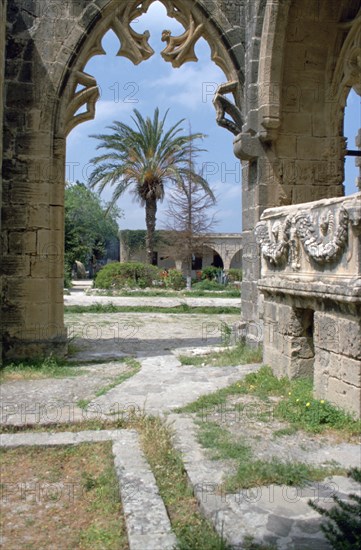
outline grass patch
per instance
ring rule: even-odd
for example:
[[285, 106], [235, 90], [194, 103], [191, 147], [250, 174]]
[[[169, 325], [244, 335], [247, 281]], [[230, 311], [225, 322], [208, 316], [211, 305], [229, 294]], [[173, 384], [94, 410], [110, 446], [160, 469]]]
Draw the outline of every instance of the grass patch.
[[321, 467], [317, 467], [304, 463], [291, 461], [283, 462], [274, 456], [268, 461], [251, 458], [247, 461], [240, 461], [238, 465], [237, 472], [226, 481], [225, 487], [226, 491], [235, 492], [241, 488], [247, 489], [254, 487], [272, 485], [272, 484], [279, 485], [296, 486], [300, 487], [304, 486], [311, 481], [322, 481], [327, 477], [333, 475], [344, 475], [346, 470], [337, 466]]
[[126, 297], [181, 297], [183, 296], [192, 298], [193, 297], [225, 298], [236, 298], [240, 299], [241, 295], [239, 289], [228, 289], [220, 291], [211, 291], [195, 289], [190, 291], [162, 290], [154, 290], [138, 290], [130, 291], [132, 290], [109, 291], [105, 292], [100, 290], [99, 295]]
[[206, 448], [212, 449], [212, 457], [214, 460], [225, 459], [238, 459], [241, 461], [249, 461], [252, 454], [250, 447], [241, 442], [237, 442], [233, 441], [228, 432], [216, 423], [212, 422], [201, 422], [203, 423], [198, 423], [199, 429], [198, 439], [201, 445]]
[[172, 447], [172, 435], [168, 427], [158, 418], [145, 417], [137, 426], [140, 432], [143, 449], [155, 476], [160, 494], [164, 501], [171, 521], [172, 527], [178, 540], [177, 550], [230, 550], [230, 546], [218, 535], [211, 524], [200, 513], [197, 502], [189, 485], [180, 454]]
[[231, 306], [202, 306], [198, 307], [182, 304], [172, 307], [146, 306], [117, 306], [111, 303], [109, 304], [101, 304], [97, 303], [89, 306], [83, 306], [77, 305], [69, 306], [65, 306], [64, 312], [69, 314], [94, 313], [101, 313], [105, 314], [112, 313], [163, 313], [186, 314], [192, 313], [203, 314], [240, 314], [240, 308]]
[[[95, 394], [94, 398], [99, 397], [109, 392], [110, 390], [119, 385], [136, 374], [141, 369], [141, 365], [138, 361], [133, 358], [126, 358], [125, 361], [130, 370], [119, 375], [110, 383], [104, 386], [98, 390]], [[77, 402], [78, 408], [86, 409], [92, 399], [82, 399]]]
[[[324, 400], [316, 400], [313, 396], [313, 380], [308, 378], [291, 380], [287, 378], [277, 379], [269, 367], [264, 366], [256, 372], [248, 374], [242, 380], [211, 394], [201, 397], [191, 404], [177, 410], [179, 412], [199, 413], [217, 405], [225, 403], [228, 396], [247, 394], [255, 396], [267, 401], [271, 397], [279, 397], [278, 403], [273, 404], [273, 416], [289, 423], [289, 428], [295, 430], [303, 429], [308, 432], [321, 433], [329, 429], [343, 432], [343, 434], [352, 436], [361, 433], [361, 420], [357, 420], [341, 409]], [[266, 414], [265, 419], [270, 418]]]
[[234, 492], [240, 489], [246, 489], [254, 487], [273, 484], [295, 486], [302, 486], [308, 481], [319, 481], [330, 475], [343, 474], [344, 470], [338, 467], [319, 468], [300, 462], [289, 461], [284, 462], [274, 457], [267, 461], [254, 458], [251, 447], [240, 440], [234, 441], [228, 431], [212, 421], [199, 423], [199, 432], [198, 439], [202, 446], [212, 450], [211, 458], [215, 460], [226, 459], [232, 459], [237, 461], [237, 473], [227, 479], [225, 483], [225, 491]]
[[180, 355], [178, 358], [182, 365], [205, 366], [205, 365], [212, 366], [233, 366], [243, 364], [257, 363], [262, 362], [262, 352], [261, 348], [255, 349], [256, 348], [251, 348], [242, 344], [239, 344], [234, 347], [218, 352], [213, 352], [206, 354], [191, 356]]
[[0, 382], [5, 382], [10, 380], [29, 379], [56, 378], [62, 378], [82, 375], [85, 372], [79, 368], [78, 364], [70, 364], [64, 359], [60, 359], [50, 356], [44, 359], [7, 363], [0, 371]]
[[273, 432], [273, 436], [275, 437], [279, 437], [288, 436], [295, 434], [297, 432], [297, 428], [293, 426], [289, 427], [282, 428]]
[[30, 432], [42, 433], [47, 432], [57, 433], [62, 432], [72, 432], [87, 431], [114, 430], [127, 428], [129, 424], [129, 418], [125, 413], [122, 417], [120, 414], [116, 420], [107, 419], [101, 420], [97, 418], [86, 420], [73, 422], [55, 423], [41, 424], [37, 423], [17, 426], [18, 425], [10, 425], [2, 424], [0, 427], [0, 433], [4, 434]]
[[[1, 517], [4, 539], [12, 541], [16, 548], [65, 548], [78, 548], [82, 550], [125, 550], [129, 548], [118, 488], [118, 483], [114, 468], [111, 446], [111, 442], [106, 442], [51, 448], [31, 447], [1, 450], [3, 480], [9, 480], [11, 487]], [[14, 491], [13, 487], [19, 487], [26, 484], [29, 488], [25, 498], [19, 489]], [[19, 515], [19, 506], [23, 509]]]

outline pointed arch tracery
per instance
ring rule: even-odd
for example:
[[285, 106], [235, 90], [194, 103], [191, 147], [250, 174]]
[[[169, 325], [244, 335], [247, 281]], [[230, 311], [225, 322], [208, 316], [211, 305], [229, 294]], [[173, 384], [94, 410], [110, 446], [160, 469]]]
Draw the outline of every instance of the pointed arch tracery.
[[[121, 2], [117, 0], [102, 14], [84, 42], [71, 69], [68, 69], [67, 82], [62, 93], [61, 107], [62, 112], [61, 121], [65, 136], [79, 124], [95, 117], [96, 103], [100, 95], [96, 79], [84, 71], [85, 66], [93, 55], [105, 55], [102, 46], [102, 39], [109, 30], [113, 31], [119, 39], [120, 47], [117, 56], [124, 56], [136, 65], [150, 58], [155, 52], [149, 44], [150, 32], [146, 31], [141, 34], [136, 32], [131, 25], [135, 20], [148, 11], [148, 7], [157, 0], [133, 0]], [[189, 4], [181, 0], [158, 0], [165, 6], [168, 16], [177, 20], [185, 29], [181, 35], [173, 37], [170, 31], [164, 30], [161, 38], [166, 44], [161, 54], [164, 60], [171, 63], [173, 67], [177, 68], [190, 61], [198, 61], [195, 51], [195, 46], [200, 38], [204, 38], [210, 46], [212, 60], [224, 71], [228, 81], [219, 87], [215, 95], [214, 102], [217, 114], [217, 123], [235, 134], [240, 133], [243, 120], [241, 114], [241, 93], [238, 73], [227, 49], [220, 39], [220, 35], [210, 18], [206, 17], [196, 4]], [[233, 102], [224, 95], [232, 94]]]

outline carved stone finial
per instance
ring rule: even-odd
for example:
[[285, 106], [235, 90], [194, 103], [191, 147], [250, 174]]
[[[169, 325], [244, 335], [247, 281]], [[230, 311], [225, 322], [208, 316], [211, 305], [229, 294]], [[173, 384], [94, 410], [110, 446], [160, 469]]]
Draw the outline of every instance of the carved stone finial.
[[150, 36], [149, 31], [145, 31], [143, 34], [139, 34], [131, 28], [130, 23], [132, 21], [121, 20], [118, 15], [114, 20], [111, 26], [111, 28], [117, 36], [121, 44], [121, 46], [116, 56], [122, 56], [128, 58], [136, 65], [137, 65], [143, 61], [149, 59], [154, 53], [154, 51], [148, 43], [149, 37]]
[[203, 32], [204, 27], [203, 23], [196, 25], [196, 24], [192, 16], [190, 16], [189, 28], [181, 35], [177, 37], [172, 37], [170, 30], [164, 30], [162, 34], [162, 41], [167, 43], [166, 48], [161, 53], [164, 60], [170, 62], [174, 68], [178, 68], [187, 61], [199, 61], [195, 53], [194, 48], [196, 43], [201, 36]]
[[[216, 110], [216, 120], [218, 125], [227, 129], [235, 135], [237, 135], [242, 132], [243, 120], [240, 110], [237, 106], [224, 96], [224, 94], [231, 93], [236, 93], [238, 86], [238, 81], [233, 81], [222, 84], [219, 86], [213, 99], [213, 103]], [[226, 113], [230, 116], [232, 120], [226, 118]]]

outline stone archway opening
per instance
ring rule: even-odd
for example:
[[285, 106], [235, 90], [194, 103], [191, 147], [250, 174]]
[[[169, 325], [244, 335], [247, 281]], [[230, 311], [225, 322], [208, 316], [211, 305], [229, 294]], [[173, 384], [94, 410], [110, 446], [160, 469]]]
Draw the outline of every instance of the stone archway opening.
[[343, 133], [346, 139], [345, 174], [345, 195], [349, 195], [361, 190], [361, 157], [356, 155], [361, 154], [361, 98], [354, 89], [351, 89], [348, 94], [345, 106], [344, 113]]
[[233, 269], [242, 269], [242, 249], [239, 249], [233, 256], [230, 263], [230, 268]]
[[[3, 183], [1, 229], [5, 244], [2, 260], [1, 340], [3, 357], [13, 360], [51, 354], [63, 355], [67, 348], [67, 335], [64, 325], [63, 277], [64, 273], [64, 196], [66, 137], [77, 125], [94, 118], [99, 91], [95, 78], [83, 71], [88, 61], [102, 52], [101, 38], [111, 28], [122, 42], [120, 55], [138, 64], [152, 56], [147, 33], [138, 33], [133, 24], [156, 0], [83, 0], [67, 3], [53, 0], [54, 9], [44, 9], [44, 2], [35, 0], [29, 10], [26, 0], [15, 0], [7, 5], [7, 46], [4, 97], [4, 122], [7, 132], [4, 142]], [[202, 36], [208, 41], [213, 62], [220, 67], [226, 76], [215, 97], [216, 119], [219, 125], [230, 129], [234, 135], [240, 131], [242, 122], [244, 71], [244, 48], [239, 39], [240, 12], [234, 24], [234, 11], [217, 0], [160, 0], [169, 16], [182, 24], [185, 31], [179, 36], [164, 34], [165, 58], [176, 68], [194, 57], [195, 44]]]
[[[165, 30], [160, 34], [163, 45], [161, 53], [163, 60], [171, 64], [173, 68], [181, 70], [186, 63], [198, 60], [198, 43], [203, 41], [207, 46], [212, 63], [220, 69], [219, 74], [223, 74], [216, 86], [213, 78], [200, 92], [201, 100], [211, 102], [213, 98], [212, 115], [219, 126], [227, 128], [234, 134], [239, 133], [241, 126], [241, 85], [239, 77], [239, 68], [235, 62], [231, 51], [226, 48], [217, 28], [211, 17], [200, 10], [194, 3], [165, 0], [146, 0], [142, 2], [115, 3], [115, 10], [104, 10], [104, 15], [92, 29], [92, 33], [85, 38], [77, 59], [73, 60], [73, 66], [66, 76], [57, 112], [57, 131], [62, 138], [71, 139], [71, 134], [77, 131], [80, 124], [96, 122], [96, 113], [102, 91], [95, 73], [87, 68], [104, 52], [103, 45], [111, 32], [120, 46], [112, 50], [116, 56], [123, 58], [123, 75], [127, 74], [131, 62], [136, 68], [140, 64], [141, 71], [154, 52], [148, 30], [135, 29], [135, 24], [140, 25], [142, 20], [155, 5], [161, 6], [168, 16], [167, 21], [177, 20], [178, 26], [176, 31]], [[132, 107], [139, 109], [136, 93], [138, 87], [132, 80], [125, 82], [131, 89], [127, 98]], [[120, 85], [116, 82], [110, 89], [115, 94], [119, 93]], [[72, 169], [75, 163], [69, 160], [65, 168]], [[223, 260], [217, 254], [216, 262], [223, 267]], [[85, 177], [90, 164], [85, 164]], [[109, 122], [123, 117], [112, 117]], [[204, 131], [198, 126], [194, 131]], [[233, 144], [230, 140], [230, 151]]]
[[[107, 127], [116, 119], [130, 124], [134, 107], [144, 115], [153, 115], [154, 109], [159, 106], [162, 116], [169, 107], [167, 121], [169, 126], [182, 118], [186, 119], [182, 125], [184, 133], [189, 132], [189, 121], [193, 132], [201, 131], [208, 136], [198, 144], [208, 150], [196, 159], [198, 168], [205, 166], [205, 175], [207, 179], [221, 179], [222, 165], [219, 142], [222, 137], [223, 146], [222, 151], [228, 146], [228, 157], [233, 159], [233, 166], [237, 163], [232, 151], [232, 140], [230, 134], [225, 134], [229, 139], [228, 144], [224, 137], [225, 131], [216, 124], [214, 108], [212, 104], [213, 95], [218, 85], [224, 82], [225, 76], [223, 72], [211, 59], [211, 49], [204, 37], [200, 36], [194, 47], [195, 56], [199, 58], [197, 63], [185, 63], [181, 66], [174, 68], [162, 58], [161, 53], [164, 49], [165, 43], [161, 41], [163, 29], [171, 29], [171, 35], [181, 35], [184, 29], [180, 23], [173, 18], [168, 17], [164, 5], [160, 2], [154, 2], [149, 7], [148, 11], [135, 20], [132, 27], [141, 35], [149, 30], [149, 43], [155, 54], [137, 65], [125, 57], [116, 55], [121, 51], [121, 41], [112, 29], [105, 32], [100, 43], [107, 55], [95, 55], [87, 62], [83, 72], [93, 77], [99, 90], [99, 96], [95, 105], [95, 117], [76, 125], [67, 135], [66, 180], [73, 182], [78, 180], [86, 183], [94, 167], [89, 163], [90, 159], [98, 154], [96, 150], [97, 141], [89, 136], [93, 134], [108, 133]], [[145, 229], [144, 218], [144, 211], [135, 204], [132, 194], [127, 191], [117, 203], [125, 211], [120, 223], [122, 229]], [[164, 225], [162, 218], [166, 205], [166, 200], [157, 207], [157, 229]], [[73, 116], [80, 119], [91, 115], [87, 112], [88, 106], [85, 102]], [[106, 201], [110, 199], [112, 188], [102, 191], [101, 197]], [[78, 84], [76, 94], [85, 89]], [[241, 193], [239, 184], [239, 202]]]

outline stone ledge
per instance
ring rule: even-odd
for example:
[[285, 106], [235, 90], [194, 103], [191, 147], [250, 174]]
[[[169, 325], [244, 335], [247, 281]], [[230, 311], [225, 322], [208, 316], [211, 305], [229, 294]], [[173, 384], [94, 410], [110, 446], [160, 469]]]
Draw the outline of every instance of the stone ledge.
[[308, 279], [294, 278], [283, 276], [282, 278], [269, 276], [259, 280], [258, 285], [259, 290], [264, 293], [279, 294], [286, 294], [297, 297], [326, 299], [331, 299], [338, 302], [348, 302], [354, 304], [361, 305], [361, 278], [352, 279], [340, 278], [334, 283], [326, 283], [320, 280], [316, 281]]

